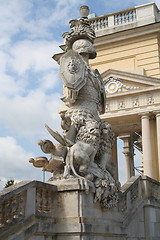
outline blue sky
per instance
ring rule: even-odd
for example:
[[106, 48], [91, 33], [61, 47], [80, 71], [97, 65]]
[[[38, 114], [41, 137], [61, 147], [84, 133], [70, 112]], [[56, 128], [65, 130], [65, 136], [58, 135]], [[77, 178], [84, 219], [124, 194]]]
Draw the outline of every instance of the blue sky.
[[[33, 167], [27, 160], [31, 157], [43, 155], [36, 142], [40, 139], [51, 139], [44, 127], [45, 122], [54, 129], [60, 131], [60, 120], [58, 112], [61, 103], [60, 99], [62, 91], [62, 85], [58, 74], [59, 68], [57, 64], [52, 58], [53, 54], [60, 52], [59, 45], [64, 44], [61, 36], [64, 32], [69, 30], [68, 20], [79, 17], [79, 7], [82, 5], [88, 5], [91, 11], [96, 13], [97, 15], [101, 15], [143, 4], [150, 1], [112, 0], [67, 0], [0, 0], [0, 90], [0, 154], [1, 158], [0, 163], [0, 188], [2, 188], [7, 179], [13, 178], [17, 181], [28, 179], [33, 179], [42, 180], [42, 171]], [[155, 2], [160, 6], [160, 0]]]

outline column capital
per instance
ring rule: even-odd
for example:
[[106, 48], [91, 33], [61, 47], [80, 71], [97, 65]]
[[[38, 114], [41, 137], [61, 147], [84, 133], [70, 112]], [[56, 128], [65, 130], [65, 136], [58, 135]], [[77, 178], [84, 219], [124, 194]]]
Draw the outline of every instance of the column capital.
[[160, 117], [160, 110], [157, 110], [153, 112], [156, 116], [156, 117]]
[[117, 136], [122, 140], [130, 138], [132, 136], [129, 134], [125, 134]]
[[138, 114], [141, 118], [142, 119], [150, 119], [151, 113], [149, 112], [143, 112]]

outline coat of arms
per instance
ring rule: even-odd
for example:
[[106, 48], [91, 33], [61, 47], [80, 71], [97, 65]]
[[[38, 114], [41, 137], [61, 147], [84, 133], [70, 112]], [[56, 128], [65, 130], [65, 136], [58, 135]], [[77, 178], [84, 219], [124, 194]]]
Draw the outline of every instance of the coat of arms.
[[64, 54], [61, 58], [60, 71], [60, 75], [65, 86], [68, 88], [78, 91], [86, 84], [88, 73], [86, 65], [81, 56], [79, 53], [72, 51], [74, 50], [70, 50]]

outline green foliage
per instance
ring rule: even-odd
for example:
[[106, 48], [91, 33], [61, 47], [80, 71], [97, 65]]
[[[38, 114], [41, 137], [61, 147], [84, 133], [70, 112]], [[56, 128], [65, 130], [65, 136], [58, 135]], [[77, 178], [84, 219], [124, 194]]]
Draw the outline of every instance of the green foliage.
[[7, 181], [4, 188], [6, 188], [11, 186], [15, 184], [15, 181], [12, 179], [8, 180]]

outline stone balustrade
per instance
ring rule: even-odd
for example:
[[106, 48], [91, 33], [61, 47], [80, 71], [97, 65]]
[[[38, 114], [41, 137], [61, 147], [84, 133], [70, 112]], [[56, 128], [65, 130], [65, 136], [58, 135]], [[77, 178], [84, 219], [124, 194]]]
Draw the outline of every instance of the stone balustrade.
[[26, 195], [26, 191], [24, 191], [14, 196], [10, 197], [2, 202], [0, 204], [0, 229], [2, 229], [6, 226], [7, 226], [11, 223], [23, 220], [25, 216], [25, 205]]
[[114, 25], [117, 25], [124, 24], [136, 21], [136, 11], [135, 9], [131, 9], [131, 10], [118, 13], [119, 14], [114, 14]]
[[[48, 184], [36, 181], [26, 183], [26, 181], [19, 184], [15, 184], [13, 191], [7, 193], [8, 189], [1, 192], [0, 197], [0, 232], [4, 230], [7, 227], [23, 221], [32, 215], [41, 216], [53, 217], [52, 209], [53, 207], [53, 200], [55, 191], [57, 191], [57, 187], [53, 185]], [[122, 186], [120, 194], [119, 211], [124, 214], [125, 218], [140, 205], [142, 201], [154, 199], [160, 201], [160, 183], [153, 180], [148, 177], [132, 176], [127, 183]]]
[[[108, 14], [97, 17], [91, 18], [89, 20], [96, 33], [97, 36], [109, 33], [111, 33], [113, 28], [113, 31], [117, 31], [121, 30], [118, 28], [122, 27], [123, 28], [129, 24], [133, 24], [133, 27], [140, 25], [139, 26], [145, 25], [149, 23], [156, 22], [160, 21], [160, 12], [156, 5], [153, 3], [148, 3], [150, 4], [146, 4], [139, 6], [120, 11], [116, 12], [112, 14]], [[130, 25], [128, 26], [131, 27]]]
[[101, 18], [101, 16], [93, 19], [93, 21], [91, 18], [90, 23], [91, 25], [94, 30], [97, 31], [102, 29], [106, 29], [108, 26], [108, 16], [106, 15], [102, 16]]
[[139, 207], [143, 205], [151, 205], [156, 202], [160, 202], [160, 183], [146, 176], [132, 176], [127, 182], [127, 183], [122, 186], [121, 190], [121, 194], [119, 204], [119, 211], [123, 212], [124, 224], [128, 224], [130, 220], [130, 216], [134, 214]]
[[2, 232], [7, 228], [10, 226], [13, 226], [23, 221], [23, 222], [29, 217], [33, 215], [50, 216], [52, 211], [51, 210], [53, 199], [54, 193], [56, 189], [56, 187], [52, 185], [36, 181], [29, 182], [25, 181], [20, 183], [19, 183], [7, 188], [1, 192], [0, 193], [0, 232]]

